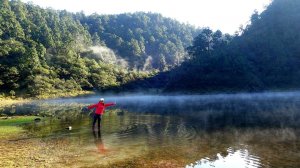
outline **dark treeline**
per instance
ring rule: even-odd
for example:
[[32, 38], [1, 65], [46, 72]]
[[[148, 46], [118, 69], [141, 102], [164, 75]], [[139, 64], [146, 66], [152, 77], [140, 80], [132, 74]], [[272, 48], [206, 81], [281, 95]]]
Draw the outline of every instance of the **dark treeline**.
[[[217, 91], [225, 92], [246, 91], [257, 91], [266, 90], [300, 88], [300, 0], [274, 0], [261, 15], [255, 12], [250, 19], [250, 24], [243, 28], [240, 33], [233, 36], [224, 35], [219, 31], [214, 32], [208, 28], [202, 30], [198, 36], [193, 40], [193, 45], [187, 48], [191, 58], [190, 60], [186, 61], [180, 66], [168, 72], [163, 73], [168, 78], [163, 81], [164, 85], [161, 84], [157, 85], [152, 83], [142, 82], [149, 87], [158, 86], [166, 91], [212, 92]], [[159, 76], [149, 79], [157, 82], [161, 81]], [[127, 85], [130, 89], [136, 82]]]
[[[13, 96], [16, 95], [46, 97], [52, 95], [57, 96], [63, 93], [67, 93], [85, 90], [96, 90], [101, 91], [114, 87], [118, 87], [134, 80], [152, 76], [159, 70], [165, 70], [179, 64], [186, 58], [185, 47], [191, 45], [194, 36], [196, 36], [197, 30], [189, 25], [182, 24], [169, 18], [165, 18], [158, 14], [146, 13], [123, 14], [117, 15], [99, 15], [95, 14], [87, 16], [82, 13], [70, 13], [66, 11], [60, 11], [49, 9], [44, 9], [29, 3], [28, 5], [17, 0], [0, 0], [0, 95], [4, 94]], [[109, 62], [112, 58], [114, 62]]]

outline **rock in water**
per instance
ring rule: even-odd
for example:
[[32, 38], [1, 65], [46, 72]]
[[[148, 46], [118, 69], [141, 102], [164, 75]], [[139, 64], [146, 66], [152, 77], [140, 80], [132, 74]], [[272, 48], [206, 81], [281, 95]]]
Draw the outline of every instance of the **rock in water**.
[[89, 111], [87, 107], [84, 107], [80, 110], [85, 113]]
[[34, 121], [36, 122], [40, 122], [42, 120], [39, 118], [35, 118]]
[[117, 112], [118, 117], [119, 116], [123, 116], [124, 115], [124, 111], [119, 111], [121, 112]]

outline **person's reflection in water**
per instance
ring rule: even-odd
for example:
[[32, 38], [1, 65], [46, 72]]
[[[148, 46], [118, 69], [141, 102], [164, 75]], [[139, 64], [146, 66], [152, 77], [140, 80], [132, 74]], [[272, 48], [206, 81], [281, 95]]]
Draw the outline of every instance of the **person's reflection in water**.
[[98, 149], [98, 152], [101, 154], [105, 154], [107, 153], [107, 149], [106, 149], [102, 140], [101, 131], [99, 128], [96, 132], [96, 130], [93, 130], [94, 140], [95, 144]]

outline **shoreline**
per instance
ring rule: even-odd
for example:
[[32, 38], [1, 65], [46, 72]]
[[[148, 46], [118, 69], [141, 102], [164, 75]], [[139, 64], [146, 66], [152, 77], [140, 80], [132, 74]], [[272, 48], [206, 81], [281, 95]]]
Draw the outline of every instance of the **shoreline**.
[[31, 97], [27, 98], [17, 97], [14, 98], [10, 97], [6, 97], [0, 98], [0, 108], [2, 108], [13, 105], [17, 104], [21, 104], [30, 102], [38, 100], [44, 100], [51, 99], [73, 97], [89, 95], [93, 95], [96, 93], [92, 91], [81, 91], [79, 92], [71, 92], [67, 94], [64, 93], [56, 95], [46, 95], [48, 96], [43, 95], [36, 97]]
[[[90, 96], [99, 94], [98, 92], [90, 91], [77, 91], [75, 92], [63, 93], [52, 95], [40, 95], [36, 97], [32, 97], [24, 98], [20, 96], [21, 97], [15, 97], [13, 98], [8, 96], [6, 97], [0, 97], [0, 108], [2, 108], [13, 105], [18, 104], [22, 104], [34, 101], [41, 100], [46, 100], [64, 98], [73, 98], [85, 96]], [[225, 95], [233, 95], [254, 94], [265, 94], [269, 93], [292, 92], [300, 92], [300, 90], [298, 89], [279, 89], [275, 90], [267, 90], [255, 92], [243, 92], [245, 91], [237, 92], [170, 92], [164, 93], [165, 96], [169, 96], [188, 95], [200, 95], [204, 96]], [[143, 91], [145, 92], [138, 91], [140, 92], [130, 92], [114, 93], [114, 95], [124, 96], [125, 95], [135, 96], [136, 95], [161, 95], [162, 93], [155, 92], [151, 92]], [[112, 92], [102, 92], [103, 96], [107, 96], [111, 95]]]
[[34, 100], [29, 98], [28, 99], [20, 98], [15, 99], [9, 98], [1, 98], [0, 101], [0, 107], [4, 107], [16, 104], [21, 104], [26, 103]]

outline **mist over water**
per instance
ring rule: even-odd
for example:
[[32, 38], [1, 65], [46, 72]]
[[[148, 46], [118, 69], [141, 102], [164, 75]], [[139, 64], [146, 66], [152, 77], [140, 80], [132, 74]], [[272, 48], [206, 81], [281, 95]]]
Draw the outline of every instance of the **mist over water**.
[[234, 100], [241, 101], [266, 101], [281, 100], [285, 100], [300, 101], [300, 91], [296, 91], [294, 92], [276, 92], [254, 93], [250, 93], [228, 94], [224, 94], [190, 95], [149, 95], [140, 93], [136, 94], [116, 95], [97, 95], [75, 98], [65, 98], [44, 100], [33, 102], [35, 103], [64, 104], [75, 103], [86, 104], [98, 102], [100, 98], [104, 97], [106, 102], [116, 102], [120, 105], [131, 103], [139, 104], [137, 103], [149, 104], [154, 103], [158, 104], [162, 102], [164, 103], [168, 102], [187, 103], [203, 103], [218, 102]]
[[[32, 137], [46, 139], [48, 143], [53, 143], [58, 139], [69, 140], [67, 151], [72, 151], [69, 155], [78, 155], [82, 154], [79, 160], [73, 161], [78, 165], [92, 166], [91, 162], [97, 165], [107, 164], [114, 166], [118, 163], [126, 164], [128, 160], [136, 165], [148, 163], [162, 168], [166, 164], [181, 167], [296, 167], [300, 165], [299, 159], [300, 143], [299, 139], [300, 117], [300, 92], [279, 92], [227, 94], [201, 95], [146, 95], [142, 94], [114, 95], [99, 95], [75, 98], [71, 98], [44, 100], [26, 104], [13, 106], [2, 110], [2, 114], [13, 115], [19, 115], [30, 114], [48, 117], [44, 122], [28, 125], [24, 127]], [[101, 136], [91, 133], [91, 111], [85, 112], [82, 108], [98, 102], [101, 97], [105, 97], [105, 103], [116, 101], [117, 105], [107, 109], [102, 121]], [[80, 151], [72, 148], [80, 140]], [[73, 127], [72, 131], [65, 130], [69, 125]], [[158, 163], [163, 165], [155, 165]]]
[[100, 97], [104, 97], [106, 102], [115, 102], [118, 104], [114, 108], [140, 114], [153, 114], [177, 116], [192, 120], [202, 125], [200, 126], [207, 128], [222, 128], [227, 126], [246, 127], [298, 127], [300, 126], [300, 113], [298, 112], [300, 109], [300, 92], [277, 92], [257, 93], [247, 94], [249, 93], [231, 94], [199, 95], [145, 95], [141, 94], [121, 95], [113, 96], [115, 95], [97, 95], [88, 97], [61, 99], [57, 99], [41, 101], [31, 104], [32, 106], [40, 104], [67, 106], [85, 106], [99, 102]]

